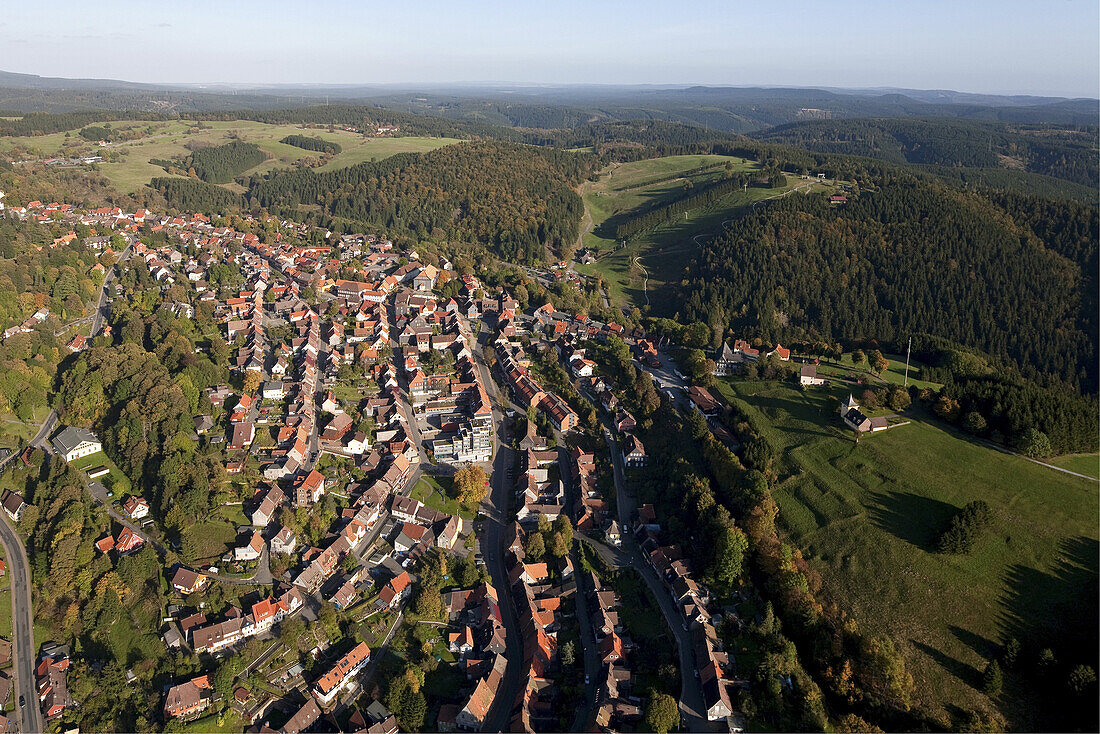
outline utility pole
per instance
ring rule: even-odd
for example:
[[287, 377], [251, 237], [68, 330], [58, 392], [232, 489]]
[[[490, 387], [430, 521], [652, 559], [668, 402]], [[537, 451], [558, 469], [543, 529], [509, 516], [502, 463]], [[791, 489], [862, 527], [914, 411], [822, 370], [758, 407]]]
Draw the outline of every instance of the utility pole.
[[905, 373], [904, 386], [907, 387], [908, 379], [908, 373], [910, 357], [911, 347], [911, 335], [908, 340], [906, 363]]

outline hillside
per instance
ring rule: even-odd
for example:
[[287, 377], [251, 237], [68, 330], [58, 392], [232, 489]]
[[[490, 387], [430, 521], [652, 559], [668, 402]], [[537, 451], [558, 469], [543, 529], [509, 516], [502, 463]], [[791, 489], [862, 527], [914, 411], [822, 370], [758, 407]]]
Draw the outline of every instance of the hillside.
[[804, 121], [772, 128], [754, 135], [761, 140], [792, 145], [820, 152], [865, 156], [896, 163], [908, 163], [935, 166], [1021, 170], [1053, 177], [1094, 188], [1100, 178], [1100, 160], [1097, 155], [1097, 131], [1095, 127], [1077, 128], [1073, 127], [1061, 128], [1048, 125], [1014, 125], [946, 119], [851, 119]]
[[419, 238], [461, 238], [481, 243], [511, 262], [536, 262], [545, 258], [545, 247], [559, 248], [576, 240], [583, 207], [573, 188], [592, 172], [596, 161], [592, 156], [497, 142], [473, 142], [449, 146], [423, 155], [401, 154], [377, 163], [367, 163], [337, 171], [316, 172], [307, 170], [283, 174], [253, 184], [249, 193], [249, 201], [269, 209], [333, 225], [345, 222], [354, 227], [370, 225]]

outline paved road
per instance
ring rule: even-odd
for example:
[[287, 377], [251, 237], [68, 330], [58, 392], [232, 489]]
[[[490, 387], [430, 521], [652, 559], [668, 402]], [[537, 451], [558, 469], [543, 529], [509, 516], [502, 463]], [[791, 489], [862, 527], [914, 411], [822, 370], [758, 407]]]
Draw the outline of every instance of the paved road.
[[[5, 514], [0, 525], [0, 539], [5, 549], [11, 588], [13, 630], [12, 641], [12, 656], [16, 683], [15, 687], [16, 709], [10, 717], [17, 722], [20, 732], [44, 732], [34, 678], [34, 663], [36, 648], [33, 633], [33, 614], [28, 560], [22, 540], [14, 530]], [[20, 707], [17, 702], [21, 696], [26, 704]]]
[[[593, 591], [587, 575], [579, 572], [581, 568], [580, 558], [575, 545], [569, 552], [576, 573], [577, 587], [575, 611], [578, 623], [585, 675], [590, 684], [585, 686], [586, 692], [585, 705], [578, 708], [571, 731], [586, 731], [588, 723], [594, 721], [598, 701], [597, 697], [599, 690], [597, 682], [601, 667], [597, 643], [591, 621], [591, 601], [587, 595]], [[558, 433], [558, 457], [560, 474], [566, 485], [566, 508], [575, 507], [578, 491], [577, 479], [573, 474], [569, 448]], [[579, 537], [579, 533], [575, 533], [575, 537]]]
[[132, 246], [128, 245], [123, 251], [115, 265], [106, 272], [103, 283], [101, 287], [98, 301], [95, 313], [92, 320], [91, 334], [92, 338], [98, 336], [101, 331], [107, 315], [108, 307], [107, 291], [110, 284], [114, 279], [119, 271], [119, 265], [127, 259], [131, 253]]
[[604, 428], [604, 436], [611, 453], [620, 525], [623, 530], [623, 547], [610, 553], [617, 566], [629, 566], [635, 569], [644, 580], [655, 598], [676, 641], [679, 655], [682, 685], [679, 703], [682, 719], [689, 731], [705, 731], [709, 729], [701, 685], [695, 674], [698, 669], [694, 654], [692, 637], [668, 591], [655, 572], [643, 559], [635, 547], [633, 534], [629, 530], [635, 502], [633, 496], [626, 491], [621, 453], [610, 431]]
[[482, 731], [493, 732], [507, 731], [517, 695], [524, 682], [522, 674], [523, 648], [517, 614], [504, 560], [503, 537], [509, 518], [510, 477], [514, 461], [514, 453], [510, 446], [510, 436], [500, 408], [500, 396], [482, 352], [482, 344], [487, 343], [487, 333], [483, 328], [482, 337], [471, 345], [471, 351], [492, 404], [496, 454], [490, 481], [490, 492], [482, 504], [482, 511], [485, 516], [485, 527], [481, 544], [482, 554], [493, 584], [497, 590], [505, 632], [507, 665]]

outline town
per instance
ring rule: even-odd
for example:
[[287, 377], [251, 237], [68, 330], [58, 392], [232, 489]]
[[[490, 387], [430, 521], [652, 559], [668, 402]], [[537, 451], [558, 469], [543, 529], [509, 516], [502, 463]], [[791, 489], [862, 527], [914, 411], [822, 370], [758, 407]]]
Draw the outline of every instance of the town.
[[[628, 479], [648, 459], [628, 405], [636, 404], [604, 369], [609, 344], [631, 350], [628, 360], [640, 370], [678, 371], [641, 330], [556, 311], [549, 303], [524, 312], [505, 288], [487, 288], [474, 273], [458, 273], [445, 258], [403, 251], [375, 235], [326, 235], [331, 245], [296, 244], [307, 231], [290, 222], [243, 222], [275, 227], [274, 238], [213, 223], [207, 216], [172, 217], [35, 202], [8, 211], [26, 222], [92, 227], [82, 246], [117, 259], [118, 277], [104, 287], [102, 313], [88, 335], [77, 333], [66, 345], [75, 354], [111, 336], [110, 315], [117, 302], [142, 295], [126, 284], [126, 271], [141, 266], [170, 314], [185, 319], [206, 308], [224, 341], [231, 383], [208, 387], [192, 435], [222, 452], [226, 479], [241, 487], [243, 525], [221, 559], [198, 566], [177, 562], [164, 570], [172, 588], [160, 639], [168, 652], [195, 654], [215, 667], [173, 684], [163, 695], [163, 719], [195, 720], [227, 707], [260, 731], [301, 732], [328, 716], [345, 731], [396, 732], [399, 715], [367, 692], [378, 689], [377, 668], [402, 625], [439, 630], [426, 640], [454, 666], [457, 686], [428, 700], [438, 730], [512, 728], [545, 732], [567, 727], [612, 730], [639, 725], [648, 704], [631, 686], [635, 676], [655, 674], [632, 666], [641, 642], [620, 618], [622, 603], [614, 578], [630, 575], [675, 643], [684, 692], [678, 717], [693, 727], [744, 729], [736, 692], [748, 686], [716, 627], [742, 625], [735, 605], [718, 608], [678, 545], [661, 545], [661, 521], [650, 504], [634, 507]], [[150, 498], [124, 493], [98, 437], [84, 426], [62, 426], [39, 447], [81, 470], [89, 494], [107, 508], [116, 529], [95, 544], [98, 552], [117, 560], [152, 547], [163, 563], [175, 556]], [[65, 689], [68, 650], [43, 646], [35, 677], [46, 721], [79, 704]], [[222, 690], [213, 682], [218, 662], [243, 651], [262, 650], [244, 669], [267, 672], [263, 684]], [[705, 388], [656, 376], [688, 409], [713, 419], [719, 404]], [[386, 623], [375, 644], [318, 631], [333, 613], [361, 629]], [[717, 354], [712, 371], [724, 375], [759, 351], [742, 342]], [[210, 591], [220, 584], [248, 591], [226, 606], [212, 605]], [[306, 538], [302, 528], [320, 516], [327, 496], [332, 524]], [[214, 285], [211, 275], [228, 265], [241, 273], [239, 286]], [[15, 522], [23, 515], [23, 497], [7, 491], [2, 504]], [[294, 650], [307, 650], [316, 665], [291, 662]], [[463, 586], [439, 569], [462, 567]], [[544, 384], [545, 376], [564, 383], [567, 395]], [[719, 422], [712, 421], [717, 436], [732, 441]], [[442, 487], [462, 488], [457, 502]]]

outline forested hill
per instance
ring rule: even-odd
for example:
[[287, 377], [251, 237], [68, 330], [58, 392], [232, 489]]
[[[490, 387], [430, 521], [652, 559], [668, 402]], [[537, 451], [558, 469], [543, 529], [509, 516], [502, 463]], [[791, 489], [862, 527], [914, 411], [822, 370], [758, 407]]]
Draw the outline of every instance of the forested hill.
[[253, 184], [248, 195], [253, 204], [300, 218], [311, 218], [330, 227], [371, 225], [421, 238], [452, 238], [481, 242], [509, 262], [535, 262], [543, 259], [546, 246], [557, 248], [576, 239], [584, 206], [573, 188], [594, 171], [597, 162], [594, 156], [506, 143], [485, 141], [452, 145], [424, 154], [399, 154], [378, 162], [322, 173], [306, 170], [282, 174]]
[[[1021, 196], [1002, 200], [1003, 210], [984, 197], [914, 180], [897, 179], [874, 192], [865, 191], [841, 208], [832, 208], [825, 197], [786, 197], [734, 221], [724, 235], [705, 245], [692, 267], [685, 309], [687, 318], [722, 324], [769, 339], [820, 338], [830, 341], [862, 338], [901, 343], [908, 334], [927, 333], [1012, 361], [1027, 376], [1043, 382], [1062, 381], [1095, 393], [1097, 382], [1097, 340], [1094, 298], [1086, 292], [1095, 279], [1084, 271], [1095, 266], [1096, 211], [1073, 204], [1029, 204]], [[1057, 235], [1042, 221], [1079, 222]]]
[[1014, 125], [939, 118], [935, 119], [860, 119], [805, 121], [775, 127], [754, 135], [761, 140], [792, 145], [823, 153], [838, 153], [865, 156], [896, 163], [910, 163], [938, 166], [1024, 170], [1073, 182], [1094, 189], [1100, 177], [1097, 127], [1063, 128], [1046, 125]]

